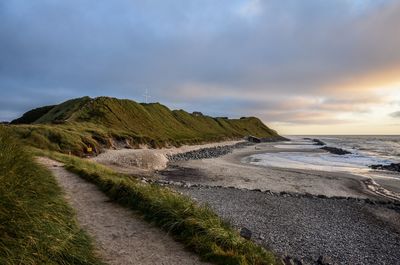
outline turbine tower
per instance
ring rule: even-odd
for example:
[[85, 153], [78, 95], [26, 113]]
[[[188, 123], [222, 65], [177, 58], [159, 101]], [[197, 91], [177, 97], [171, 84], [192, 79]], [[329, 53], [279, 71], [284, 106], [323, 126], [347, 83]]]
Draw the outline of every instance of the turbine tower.
[[151, 97], [148, 92], [148, 90], [146, 87], [145, 92], [143, 95], [145, 99], [145, 103], [148, 103], [149, 98], [151, 98]]

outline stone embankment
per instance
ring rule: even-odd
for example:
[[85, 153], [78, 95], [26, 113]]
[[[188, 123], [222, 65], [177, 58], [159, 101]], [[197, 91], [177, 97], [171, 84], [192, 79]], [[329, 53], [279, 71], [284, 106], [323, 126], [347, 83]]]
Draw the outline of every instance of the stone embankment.
[[233, 145], [219, 146], [207, 148], [204, 148], [187, 152], [170, 155], [167, 155], [168, 160], [171, 162], [194, 160], [214, 158], [229, 154], [230, 153], [235, 149], [242, 148], [244, 147], [253, 145], [253, 143], [249, 142], [241, 142]]
[[309, 140], [313, 142], [314, 145], [322, 146], [320, 149], [324, 150], [330, 153], [337, 155], [341, 155], [352, 154], [352, 153], [348, 151], [341, 148], [331, 147], [329, 145], [328, 147], [326, 143], [318, 139], [304, 138], [305, 140]]

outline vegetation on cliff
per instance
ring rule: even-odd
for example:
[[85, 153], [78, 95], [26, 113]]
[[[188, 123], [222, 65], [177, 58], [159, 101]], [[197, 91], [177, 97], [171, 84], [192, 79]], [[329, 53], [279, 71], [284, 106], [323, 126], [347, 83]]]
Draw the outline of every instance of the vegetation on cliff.
[[145, 104], [123, 99], [104, 97], [94, 98], [85, 97], [67, 101], [58, 105], [36, 109], [28, 112], [18, 119], [11, 123], [20, 125], [9, 126], [16, 135], [26, 143], [39, 148], [79, 155], [83, 155], [89, 146], [96, 152], [102, 147], [111, 147], [115, 145], [121, 145], [125, 147], [137, 147], [143, 143], [152, 147], [177, 146], [184, 144], [193, 144], [241, 138], [248, 135], [264, 138], [280, 138], [277, 132], [269, 128], [256, 117], [248, 117], [237, 119], [215, 118], [202, 115], [191, 114], [183, 110], [171, 110], [158, 103]]

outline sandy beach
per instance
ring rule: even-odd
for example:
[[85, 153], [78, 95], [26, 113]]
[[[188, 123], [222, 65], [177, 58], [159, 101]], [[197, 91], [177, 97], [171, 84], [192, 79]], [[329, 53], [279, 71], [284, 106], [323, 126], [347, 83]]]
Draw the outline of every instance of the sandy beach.
[[[301, 152], [324, 153], [325, 151], [315, 148], [293, 149], [292, 145], [283, 143], [264, 143], [237, 148], [227, 155], [205, 159], [188, 160], [169, 162], [168, 156], [185, 153], [206, 148], [231, 146], [243, 141], [227, 141], [218, 143], [212, 143], [204, 145], [198, 145], [159, 149], [130, 149], [108, 150], [96, 157], [91, 158], [96, 162], [106, 165], [120, 172], [138, 176], [143, 176], [160, 180], [212, 186], [233, 187], [238, 188], [268, 190], [275, 192], [290, 192], [303, 194], [307, 193], [317, 195], [378, 199], [386, 197], [376, 191], [376, 187], [367, 186], [366, 181], [371, 177], [346, 172], [313, 170], [278, 167], [268, 167], [251, 164], [251, 155], [268, 153], [289, 152]], [[397, 196], [400, 191], [400, 179], [375, 177], [373, 183], [386, 192], [392, 192]]]
[[[376, 194], [367, 188], [364, 182], [367, 178], [365, 177], [343, 172], [332, 172], [313, 170], [267, 167], [254, 165], [249, 163], [249, 156], [255, 154], [270, 153], [286, 151], [305, 152], [325, 152], [317, 149], [301, 149], [291, 150], [289, 144], [287, 149], [275, 148], [276, 143], [264, 143], [235, 150], [230, 154], [220, 157], [209, 159], [182, 161], [171, 163], [169, 167], [158, 174], [160, 178], [168, 180], [185, 182], [204, 185], [242, 188], [251, 189], [270, 190], [274, 192], [279, 192], [283, 191], [288, 192], [318, 194], [329, 196], [336, 196], [362, 198], [377, 198]], [[394, 187], [395, 192], [400, 186], [400, 182], [392, 179], [379, 179], [379, 185], [384, 185], [389, 188]]]

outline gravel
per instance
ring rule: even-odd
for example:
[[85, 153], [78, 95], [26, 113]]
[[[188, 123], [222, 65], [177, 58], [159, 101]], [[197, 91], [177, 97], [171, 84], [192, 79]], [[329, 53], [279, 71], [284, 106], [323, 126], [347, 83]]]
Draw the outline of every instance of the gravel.
[[[375, 264], [400, 264], [400, 209], [397, 204], [393, 211], [386, 205], [376, 204], [368, 200], [319, 198], [311, 196], [293, 196], [284, 193], [280, 194], [220, 187], [174, 187], [180, 191], [192, 197], [200, 202], [207, 203], [221, 216], [229, 221], [239, 230], [246, 226], [252, 233], [252, 240], [269, 248], [284, 256], [289, 256], [299, 260], [303, 260], [303, 264], [322, 264], [317, 261], [322, 259], [331, 260], [335, 264]], [[394, 222], [386, 222], [382, 215]]]

